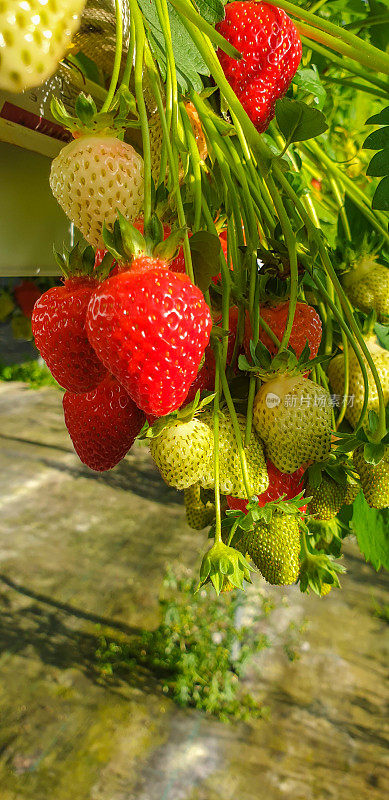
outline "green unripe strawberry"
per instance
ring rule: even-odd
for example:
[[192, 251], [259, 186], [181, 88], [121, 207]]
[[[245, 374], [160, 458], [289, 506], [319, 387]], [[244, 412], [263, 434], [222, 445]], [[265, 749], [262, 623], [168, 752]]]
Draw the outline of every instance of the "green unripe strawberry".
[[4, 290], [0, 290], [0, 322], [4, 322], [14, 309], [15, 305], [11, 296], [8, 292]]
[[361, 489], [360, 483], [355, 481], [349, 480], [346, 486], [346, 492], [344, 500], [344, 505], [352, 505], [354, 502]]
[[262, 385], [255, 398], [253, 412], [253, 424], [257, 433], [264, 442], [267, 456], [282, 473], [293, 473], [305, 463], [324, 461], [330, 450], [331, 422], [331, 408], [329, 394], [325, 389], [302, 375], [293, 376], [285, 374], [278, 376]]
[[259, 522], [254, 530], [245, 535], [239, 544], [239, 549], [243, 552], [247, 552], [268, 583], [275, 585], [289, 585], [295, 583], [299, 574], [300, 537], [298, 516], [288, 515], [276, 511], [269, 522]]
[[[348, 391], [349, 401], [345, 415], [350, 424], [355, 428], [358, 422], [363, 405], [364, 397], [364, 385], [362, 373], [358, 360], [353, 350], [349, 346], [349, 387]], [[380, 346], [374, 337], [365, 340], [375, 365], [383, 388], [385, 405], [389, 404], [389, 352]], [[328, 369], [328, 376], [333, 391], [343, 397], [344, 389], [345, 362], [343, 353], [331, 360]], [[370, 410], [375, 410], [378, 414], [379, 406], [377, 388], [371, 371], [364, 357], [367, 372], [369, 389], [369, 396], [367, 410], [367, 415]]]
[[323, 473], [321, 482], [319, 486], [314, 488], [308, 481], [305, 492], [307, 497], [313, 497], [309, 503], [306, 511], [311, 515], [320, 520], [329, 520], [336, 516], [345, 501], [346, 491], [346, 484], [339, 484], [328, 475]]
[[212, 524], [215, 518], [215, 506], [211, 499], [203, 498], [201, 488], [198, 483], [184, 490], [184, 496], [187, 522], [190, 527], [195, 530], [202, 530]]
[[385, 319], [389, 314], [389, 269], [382, 265], [375, 263], [374, 257], [370, 256], [365, 256], [360, 261], [356, 267], [345, 275], [343, 282], [348, 296], [352, 304], [357, 308], [367, 313], [375, 310], [379, 319]]
[[195, 418], [188, 422], [176, 421], [164, 429], [160, 435], [150, 441], [150, 452], [165, 482], [179, 490], [188, 488], [199, 482], [205, 473], [209, 473], [211, 467], [213, 452], [213, 437], [209, 426], [199, 419]]
[[24, 340], [28, 341], [33, 339], [31, 320], [24, 316], [25, 315], [17, 314], [12, 317], [11, 324], [12, 333], [14, 338], [18, 340]]
[[[230, 414], [226, 411], [219, 415], [219, 449], [220, 492], [225, 495], [230, 495], [243, 499], [247, 498], [247, 492], [244, 484], [238, 447]], [[252, 430], [249, 444], [244, 450], [247, 466], [247, 472], [250, 485], [253, 495], [259, 495], [268, 488], [269, 480], [262, 444], [254, 431]], [[204, 488], [214, 488], [214, 468], [212, 464], [210, 468], [199, 481]], [[202, 416], [202, 420], [208, 423], [210, 430], [213, 431], [213, 412], [207, 409]], [[244, 441], [246, 422], [245, 416], [237, 415], [242, 440]]]
[[330, 592], [332, 588], [332, 585], [327, 583], [323, 583], [320, 592], [320, 597], [324, 597], [328, 595]]
[[377, 465], [373, 465], [366, 462], [364, 458], [364, 447], [354, 450], [353, 459], [355, 468], [360, 478], [362, 489], [366, 500], [369, 506], [373, 508], [380, 509], [386, 508], [389, 504], [389, 447], [386, 447], [384, 457]]

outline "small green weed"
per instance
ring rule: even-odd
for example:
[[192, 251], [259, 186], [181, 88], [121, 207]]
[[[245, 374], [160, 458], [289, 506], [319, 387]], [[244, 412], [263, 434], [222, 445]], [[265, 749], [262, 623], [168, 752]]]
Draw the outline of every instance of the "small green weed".
[[118, 643], [102, 635], [96, 655], [99, 669], [104, 677], [122, 675], [141, 666], [151, 671], [161, 682], [163, 692], [172, 697], [179, 705], [193, 707], [213, 715], [224, 721], [235, 719], [248, 719], [265, 715], [267, 710], [259, 705], [252, 695], [244, 692], [240, 681], [248, 662], [254, 654], [269, 646], [267, 638], [257, 632], [257, 621], [270, 613], [258, 596], [259, 614], [245, 627], [237, 624], [240, 608], [246, 601], [239, 593], [233, 593], [216, 598], [213, 592], [203, 589], [194, 595], [195, 581], [190, 578], [178, 578], [171, 571], [164, 581], [164, 595], [160, 599], [161, 623], [154, 631], [144, 631], [136, 641]]
[[5, 365], [0, 362], [0, 381], [6, 382], [21, 381], [29, 384], [31, 388], [37, 389], [46, 386], [51, 386], [59, 388], [58, 384], [52, 376], [47, 367], [35, 360], [31, 360], [21, 364]]

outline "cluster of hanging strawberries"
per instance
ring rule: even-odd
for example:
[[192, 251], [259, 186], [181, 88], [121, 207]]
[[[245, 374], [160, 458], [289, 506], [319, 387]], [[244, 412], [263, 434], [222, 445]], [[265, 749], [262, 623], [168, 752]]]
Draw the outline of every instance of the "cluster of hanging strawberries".
[[[63, 399], [65, 422], [79, 458], [93, 470], [109, 470], [123, 459], [139, 435], [149, 441], [151, 455], [166, 483], [184, 492], [188, 524], [198, 531], [208, 526], [219, 535], [201, 564], [201, 583], [211, 580], [218, 592], [242, 586], [254, 564], [269, 583], [284, 585], [300, 581], [301, 590], [311, 589], [322, 595], [339, 583], [336, 545], [329, 556], [325, 544], [343, 538], [335, 518], [341, 508], [354, 500], [361, 488], [370, 507], [383, 508], [389, 504], [389, 448], [383, 443], [378, 458], [359, 422], [368, 381], [370, 425], [375, 426], [380, 404], [376, 384], [369, 367], [363, 375], [364, 356], [342, 353], [330, 361], [325, 377], [323, 356], [319, 356], [323, 326], [317, 310], [306, 302], [297, 302], [292, 326], [289, 319], [290, 300], [266, 297], [249, 316], [245, 302], [229, 309], [228, 331], [223, 329], [219, 306], [211, 292], [207, 298], [186, 272], [182, 245], [187, 232], [154, 218], [154, 227], [142, 219], [145, 181], [143, 158], [121, 136], [129, 115], [135, 111], [130, 97], [123, 92], [106, 113], [98, 112], [92, 99], [80, 94], [76, 104], [76, 117], [70, 117], [61, 101], [53, 100], [53, 114], [74, 136], [52, 163], [50, 185], [55, 198], [90, 245], [82, 254], [78, 246], [60, 261], [66, 280], [37, 298], [32, 316], [32, 327], [37, 347], [56, 380], [66, 390]], [[217, 51], [225, 76], [259, 133], [265, 130], [274, 116], [276, 100], [285, 93], [299, 65], [302, 51], [297, 30], [285, 12], [266, 3], [232, 2], [226, 6], [224, 20], [215, 27], [243, 56], [238, 62], [221, 50]], [[0, 7], [0, 27], [3, 32], [0, 67], [0, 88], [18, 92], [42, 82], [53, 73], [79, 23], [85, 2], [15, 2], [5, 0]], [[353, 305], [384, 320], [389, 313], [389, 270], [360, 259], [355, 269], [345, 275], [344, 286]], [[333, 401], [328, 385], [340, 396], [347, 384], [352, 403], [345, 402], [345, 417], [357, 431], [354, 441], [332, 435]], [[385, 403], [389, 403], [389, 353], [370, 337], [365, 343], [381, 381]], [[222, 230], [212, 281], [220, 291], [221, 260], [233, 270], [226, 233]], [[201, 159], [206, 159], [206, 146], [199, 119], [191, 115]], [[159, 174], [160, 151], [151, 151], [151, 174]], [[160, 129], [156, 126], [149, 140], [159, 142]], [[220, 408], [217, 399], [220, 383], [225, 398]], [[287, 328], [289, 336], [286, 349], [281, 345]], [[260, 320], [259, 330], [252, 331], [253, 319]], [[317, 383], [319, 369], [325, 378]]]

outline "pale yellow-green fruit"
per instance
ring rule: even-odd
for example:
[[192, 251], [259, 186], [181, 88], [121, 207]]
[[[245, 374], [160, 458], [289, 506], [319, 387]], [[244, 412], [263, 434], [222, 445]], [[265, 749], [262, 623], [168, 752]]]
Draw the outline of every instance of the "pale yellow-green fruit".
[[383, 265], [377, 264], [372, 256], [365, 256], [359, 262], [357, 266], [345, 275], [343, 282], [347, 294], [352, 304], [357, 308], [367, 313], [373, 310], [375, 310], [379, 319], [384, 319], [389, 316], [389, 269]]
[[50, 185], [54, 196], [69, 218], [93, 247], [101, 249], [104, 245], [102, 235], [103, 225], [113, 225], [119, 210], [130, 223], [137, 218], [143, 205], [144, 193], [144, 165], [142, 157], [129, 145], [112, 136], [86, 135], [78, 138], [66, 145], [52, 163], [50, 178]]
[[[349, 377], [348, 398], [348, 404], [344, 415], [354, 429], [358, 423], [364, 400], [364, 385], [362, 373], [359, 362], [353, 349], [349, 345], [349, 366], [348, 373]], [[382, 386], [385, 405], [389, 404], [389, 352], [380, 346], [374, 336], [366, 340], [366, 344], [375, 364]], [[327, 372], [332, 391], [342, 398], [344, 394], [345, 363], [344, 354], [343, 352], [330, 361]], [[370, 368], [367, 364], [365, 356], [362, 356], [367, 370], [369, 394], [367, 413], [372, 409], [378, 413], [379, 405], [377, 388]]]
[[255, 398], [253, 412], [253, 426], [265, 445], [266, 455], [281, 472], [292, 473], [305, 464], [319, 462], [325, 459], [330, 450], [331, 422], [331, 406], [329, 393], [321, 386], [300, 375], [296, 376], [281, 375], [262, 385]]
[[85, 5], [85, 0], [1, 0], [0, 5], [0, 89], [18, 93], [30, 88], [40, 86], [55, 72], [59, 63], [66, 53], [79, 26], [82, 12]]
[[200, 484], [196, 484], [184, 490], [184, 496], [186, 515], [188, 526], [195, 530], [202, 530], [212, 524], [215, 518], [215, 505], [212, 499], [202, 499]]
[[199, 419], [196, 418], [188, 422], [182, 422], [178, 420], [164, 430], [158, 437], [151, 439], [150, 446], [150, 452], [165, 482], [169, 485], [179, 490], [186, 489], [200, 482], [204, 474], [208, 474], [211, 467], [213, 455], [213, 438], [209, 427]]
[[[231, 418], [227, 410], [219, 415], [219, 442], [218, 447], [220, 482], [220, 492], [224, 495], [231, 495], [236, 498], [245, 499], [248, 495], [243, 477], [237, 442]], [[244, 450], [246, 460], [248, 481], [252, 495], [259, 495], [268, 488], [269, 480], [262, 444], [254, 430], [252, 430], [248, 446]], [[200, 482], [203, 488], [215, 488], [214, 467], [212, 462], [211, 468], [201, 477]], [[201, 417], [202, 421], [208, 424], [211, 431], [213, 431], [213, 411], [206, 410]], [[246, 418], [238, 413], [237, 417], [242, 439], [244, 443], [246, 424]]]

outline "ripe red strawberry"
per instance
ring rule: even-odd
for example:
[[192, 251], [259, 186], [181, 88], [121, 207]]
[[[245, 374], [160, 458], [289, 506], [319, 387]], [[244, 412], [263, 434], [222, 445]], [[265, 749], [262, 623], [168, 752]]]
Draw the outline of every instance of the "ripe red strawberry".
[[32, 316], [32, 329], [36, 345], [52, 374], [61, 386], [72, 392], [80, 393], [92, 391], [104, 378], [106, 371], [96, 355], [88, 340], [85, 328], [86, 316], [89, 301], [98, 284], [97, 280], [86, 277], [72, 277], [65, 280], [62, 286], [54, 287], [42, 294], [35, 304]]
[[30, 319], [31, 318], [35, 303], [42, 294], [42, 290], [31, 280], [24, 280], [14, 288], [14, 297], [24, 316]]
[[112, 375], [107, 375], [97, 388], [87, 394], [76, 394], [68, 391], [64, 394], [63, 403], [65, 423], [77, 454], [82, 462], [92, 469], [98, 471], [103, 471], [113, 468], [126, 454], [133, 444], [144, 423], [144, 415], [135, 405], [125, 390]]
[[225, 38], [242, 53], [243, 58], [238, 62], [218, 49], [218, 56], [226, 77], [258, 131], [264, 131], [274, 116], [276, 100], [286, 92], [295, 74], [301, 59], [302, 49], [298, 33], [292, 21], [283, 10], [263, 2], [232, 2], [226, 6], [225, 19], [215, 27]]
[[[283, 473], [278, 470], [270, 460], [266, 462], [269, 479], [269, 486], [267, 490], [258, 496], [258, 506], [263, 507], [267, 503], [279, 500], [282, 495], [287, 495], [283, 498], [286, 500], [292, 499], [298, 495], [303, 489], [302, 479], [305, 469], [301, 467], [292, 474]], [[248, 501], [230, 496], [228, 496], [227, 501], [229, 508], [246, 511]], [[306, 511], [306, 506], [303, 506], [302, 511]]]
[[180, 407], [187, 395], [191, 384], [195, 378], [206, 346], [209, 340], [212, 323], [211, 315], [200, 290], [192, 284], [187, 276], [171, 273], [166, 262], [142, 256], [133, 261], [130, 270], [109, 278], [96, 290], [90, 301], [87, 317], [87, 331], [90, 342], [104, 365], [113, 373], [128, 392], [138, 407], [148, 414], [162, 416]]
[[[310, 359], [314, 358], [318, 352], [322, 335], [322, 325], [320, 317], [314, 308], [302, 302], [297, 302], [296, 309], [289, 344], [296, 351], [296, 357], [300, 356], [307, 341], [310, 348]], [[260, 314], [281, 342], [287, 321], [289, 306], [289, 300], [274, 306], [261, 306]], [[259, 338], [268, 349], [271, 354], [276, 354], [278, 349], [265, 331], [260, 327]], [[250, 358], [249, 344], [252, 334], [251, 323], [248, 315], [246, 315], [244, 345], [247, 357]]]

